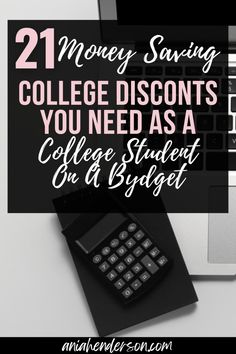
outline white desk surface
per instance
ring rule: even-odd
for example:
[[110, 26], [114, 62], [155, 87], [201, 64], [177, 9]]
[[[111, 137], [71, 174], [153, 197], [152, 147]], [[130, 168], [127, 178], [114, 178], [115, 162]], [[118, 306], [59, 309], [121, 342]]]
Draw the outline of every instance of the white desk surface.
[[[45, 214], [7, 214], [7, 109], [6, 105], [7, 99], [7, 19], [98, 19], [97, 0], [9, 0], [1, 3], [0, 20], [1, 43], [0, 68], [1, 101], [0, 142], [0, 237], [0, 336], [96, 336], [96, 331], [74, 267], [65, 243], [60, 234], [55, 215]], [[124, 336], [236, 336], [236, 280], [204, 280], [195, 280], [194, 284], [199, 297], [199, 303], [193, 308], [185, 308], [120, 333]]]

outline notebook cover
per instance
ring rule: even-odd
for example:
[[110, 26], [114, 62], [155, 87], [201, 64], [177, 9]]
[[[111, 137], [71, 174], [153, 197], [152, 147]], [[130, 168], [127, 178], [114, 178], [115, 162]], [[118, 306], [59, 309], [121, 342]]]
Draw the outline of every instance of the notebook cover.
[[[77, 250], [68, 243], [81, 283], [83, 288], [97, 329], [100, 336], [110, 335], [127, 328], [177, 309], [194, 303], [198, 300], [196, 294], [179, 248], [168, 217], [166, 213], [152, 214], [145, 214], [134, 214], [157, 241], [160, 246], [173, 261], [173, 265], [164, 278], [158, 284], [136, 301], [128, 305], [123, 305], [103, 283], [91, 269], [83, 258], [78, 256]], [[58, 217], [64, 230], [63, 231], [66, 235], [66, 227], [74, 221], [76, 214], [59, 213]], [[56, 207], [59, 207], [57, 203]]]

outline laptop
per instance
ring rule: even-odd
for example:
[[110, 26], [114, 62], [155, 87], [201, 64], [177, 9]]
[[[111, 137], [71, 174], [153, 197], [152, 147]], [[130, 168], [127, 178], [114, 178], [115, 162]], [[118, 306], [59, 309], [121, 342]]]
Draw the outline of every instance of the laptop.
[[[194, 214], [188, 213], [169, 213], [168, 215], [181, 249], [190, 274], [193, 275], [216, 276], [231, 276], [236, 275], [236, 238], [234, 234], [236, 227], [236, 44], [236, 26], [229, 26], [229, 44], [228, 67], [228, 83], [227, 87], [229, 100], [229, 115], [226, 122], [229, 133], [228, 137], [230, 142], [229, 149], [230, 158], [229, 175], [229, 213], [215, 214], [198, 213]], [[99, 0], [99, 11], [101, 20], [118, 20], [122, 14], [117, 0]], [[139, 69], [140, 63], [135, 62], [128, 75], [144, 79], [145, 72]], [[209, 133], [209, 128], [207, 128], [204, 134]], [[220, 81], [221, 68], [219, 71], [219, 79]], [[136, 41], [141, 41], [139, 36]], [[223, 128], [219, 126], [219, 132]]]

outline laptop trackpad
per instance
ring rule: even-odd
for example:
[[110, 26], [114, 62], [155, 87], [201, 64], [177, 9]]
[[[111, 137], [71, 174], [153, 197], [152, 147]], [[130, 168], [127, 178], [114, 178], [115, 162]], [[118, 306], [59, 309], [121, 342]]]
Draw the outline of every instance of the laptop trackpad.
[[221, 213], [213, 214], [209, 214], [209, 229], [208, 236], [209, 240], [208, 259], [209, 263], [236, 263], [236, 187], [229, 187], [229, 213], [225, 214], [219, 214]]

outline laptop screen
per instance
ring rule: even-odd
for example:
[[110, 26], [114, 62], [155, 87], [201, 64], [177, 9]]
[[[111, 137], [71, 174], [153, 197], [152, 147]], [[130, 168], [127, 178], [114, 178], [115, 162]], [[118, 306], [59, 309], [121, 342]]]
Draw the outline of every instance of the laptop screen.
[[198, 0], [193, 2], [169, 1], [152, 0], [142, 1], [133, 1], [115, 0], [116, 4], [118, 19], [120, 23], [126, 24], [130, 23], [135, 24], [149, 24], [160, 25], [169, 24], [176, 25], [180, 24], [191, 25], [220, 25], [236, 25], [236, 16], [230, 11], [229, 6], [222, 2], [208, 3], [204, 0]]
[[[172, 34], [174, 42], [180, 41], [183, 36], [185, 40], [188, 40], [186, 29], [183, 25], [192, 25], [194, 24], [203, 26], [207, 29], [201, 32], [205, 34], [201, 42], [208, 42], [215, 41], [217, 37], [217, 32], [219, 29], [219, 25], [229, 25], [229, 46], [231, 51], [235, 52], [236, 48], [236, 17], [234, 12], [229, 10], [228, 6], [217, 5], [213, 8], [205, 7], [205, 1], [201, 0], [188, 5], [184, 5], [178, 2], [167, 1], [163, 2], [156, 0], [150, 0], [143, 2], [129, 2], [122, 0], [99, 0], [100, 20], [117, 20], [120, 27], [125, 27], [133, 24], [154, 25], [164, 25], [168, 24], [179, 26], [179, 34], [175, 32], [174, 34], [170, 32], [170, 38]], [[142, 40], [142, 33], [137, 32], [135, 40]], [[105, 38], [109, 40], [109, 33], [103, 33]], [[117, 34], [112, 32], [113, 40], [117, 39], [113, 36]], [[126, 40], [129, 41], [126, 29]], [[214, 26], [209, 30], [209, 25]], [[119, 29], [119, 37], [122, 33]], [[216, 14], [220, 12], [220, 17]], [[197, 37], [201, 40], [200, 35]]]

